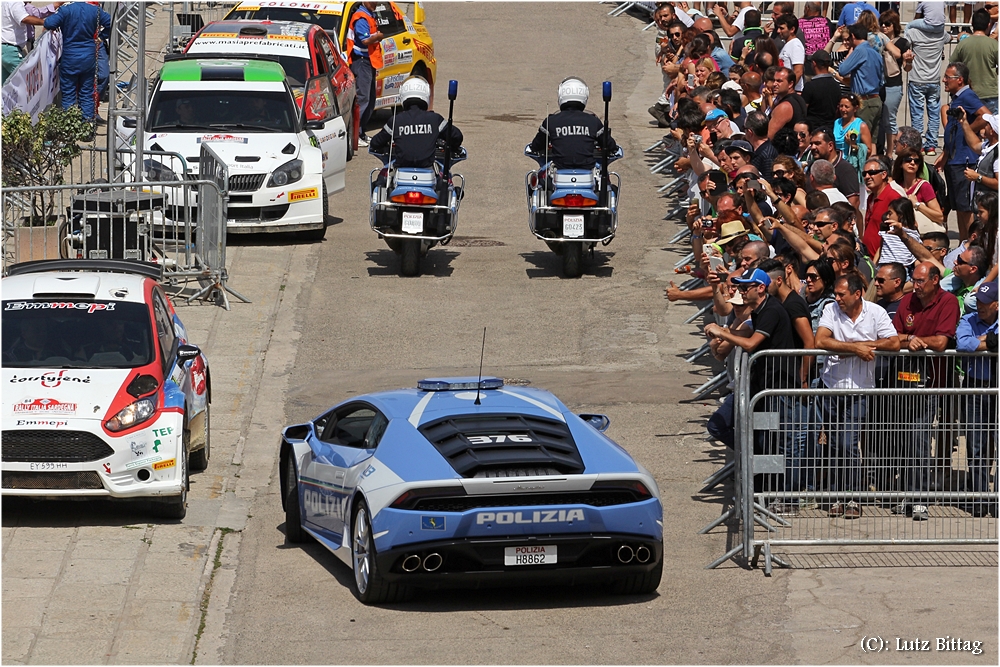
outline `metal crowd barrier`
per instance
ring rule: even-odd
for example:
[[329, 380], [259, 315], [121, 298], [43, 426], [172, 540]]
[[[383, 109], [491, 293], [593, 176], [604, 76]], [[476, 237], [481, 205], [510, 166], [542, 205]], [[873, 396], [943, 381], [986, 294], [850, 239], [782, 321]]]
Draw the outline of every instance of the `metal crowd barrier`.
[[[124, 259], [159, 263], [163, 268], [163, 281], [172, 286], [196, 281], [199, 287], [187, 300], [209, 297], [228, 309], [227, 292], [247, 301], [227, 286], [226, 253], [226, 213], [228, 170], [208, 144], [202, 144], [198, 176], [194, 178], [156, 178], [163, 172], [147, 168], [151, 180], [116, 183], [95, 182], [37, 187], [3, 188], [0, 192], [3, 202], [2, 269], [5, 274], [13, 264], [40, 259]], [[183, 160], [179, 155], [152, 155], [149, 159], [168, 161], [168, 157]]]
[[[827, 389], [814, 370], [829, 354], [796, 350], [776, 350], [741, 356], [736, 377], [734, 422], [736, 434], [732, 506], [703, 533], [729, 519], [739, 521], [739, 544], [707, 567], [712, 568], [742, 553], [754, 568], [762, 554], [766, 574], [771, 574], [772, 564], [786, 565], [772, 551], [772, 547], [916, 545], [997, 545], [997, 353], [969, 353], [877, 353], [874, 365], [875, 389]], [[810, 389], [798, 388], [803, 356], [814, 360], [809, 371]], [[979, 382], [979, 364], [992, 369], [992, 383]], [[843, 357], [858, 371], [864, 364], [855, 357]]]

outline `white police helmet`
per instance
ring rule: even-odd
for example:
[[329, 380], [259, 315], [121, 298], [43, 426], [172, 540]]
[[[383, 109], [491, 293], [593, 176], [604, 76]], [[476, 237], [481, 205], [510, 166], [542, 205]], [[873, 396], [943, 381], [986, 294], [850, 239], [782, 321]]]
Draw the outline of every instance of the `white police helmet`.
[[418, 100], [423, 101], [425, 105], [429, 105], [430, 100], [431, 90], [429, 83], [423, 78], [419, 76], [411, 76], [404, 81], [400, 88], [400, 103], [403, 104], [409, 100]]
[[581, 80], [574, 77], [570, 77], [561, 82], [558, 88], [558, 103], [560, 107], [569, 102], [578, 102], [586, 106], [589, 98], [589, 90], [586, 84]]

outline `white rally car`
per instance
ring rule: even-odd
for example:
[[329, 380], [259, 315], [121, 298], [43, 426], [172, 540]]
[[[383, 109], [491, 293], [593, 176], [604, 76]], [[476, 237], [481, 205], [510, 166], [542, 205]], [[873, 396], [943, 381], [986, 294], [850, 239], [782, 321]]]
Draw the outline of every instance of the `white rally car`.
[[210, 380], [207, 360], [197, 347], [188, 343], [187, 334], [166, 294], [154, 278], [162, 270], [158, 266], [119, 260], [45, 260], [14, 265], [2, 282], [2, 481], [3, 496], [141, 498], [153, 501], [153, 511], [161, 517], [177, 519], [185, 517], [189, 470], [205, 470], [210, 457]]
[[[165, 63], [152, 93], [144, 129], [144, 147], [152, 152], [146, 171], [147, 180], [166, 181], [197, 178], [201, 143], [209, 143], [228, 168], [228, 233], [269, 232], [304, 232], [315, 241], [324, 238], [329, 196], [344, 190], [347, 152], [347, 133], [330, 80], [325, 76], [312, 77], [305, 83], [304, 102], [300, 110], [285, 79], [285, 72], [277, 62], [247, 58], [229, 59], [186, 57]], [[180, 154], [186, 161], [186, 173], [180, 177], [173, 169], [179, 164], [162, 157], [163, 152]], [[168, 205], [167, 214], [172, 222], [182, 222], [188, 207]], [[129, 131], [123, 119], [119, 135]]]

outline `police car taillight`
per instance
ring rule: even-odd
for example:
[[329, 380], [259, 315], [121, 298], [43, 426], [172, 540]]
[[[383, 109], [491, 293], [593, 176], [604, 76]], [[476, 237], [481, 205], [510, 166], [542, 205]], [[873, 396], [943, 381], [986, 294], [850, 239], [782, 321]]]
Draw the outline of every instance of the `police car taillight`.
[[430, 498], [442, 498], [466, 496], [467, 494], [463, 486], [453, 486], [451, 487], [445, 487], [414, 489], [409, 490], [400, 495], [390, 506], [392, 509], [415, 509], [418, 502], [423, 499]]
[[633, 494], [637, 501], [646, 500], [653, 497], [651, 492], [641, 481], [635, 480], [602, 480], [594, 483], [590, 490], [621, 491], [627, 491]]

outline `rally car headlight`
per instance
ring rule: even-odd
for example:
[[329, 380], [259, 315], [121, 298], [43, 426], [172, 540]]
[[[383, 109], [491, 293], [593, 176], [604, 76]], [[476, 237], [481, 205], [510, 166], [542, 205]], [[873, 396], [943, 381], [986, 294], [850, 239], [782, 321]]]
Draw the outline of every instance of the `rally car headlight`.
[[286, 163], [275, 170], [268, 182], [267, 187], [281, 187], [301, 180], [303, 173], [303, 164], [302, 160], [296, 159]]
[[154, 400], [150, 398], [145, 398], [132, 403], [127, 406], [120, 411], [113, 417], [105, 423], [105, 427], [110, 431], [115, 432], [121, 431], [142, 423], [150, 419], [155, 413], [156, 404]]
[[181, 180], [174, 171], [159, 161], [147, 159], [144, 162], [145, 173], [147, 178], [152, 181], [160, 181], [164, 182]]

